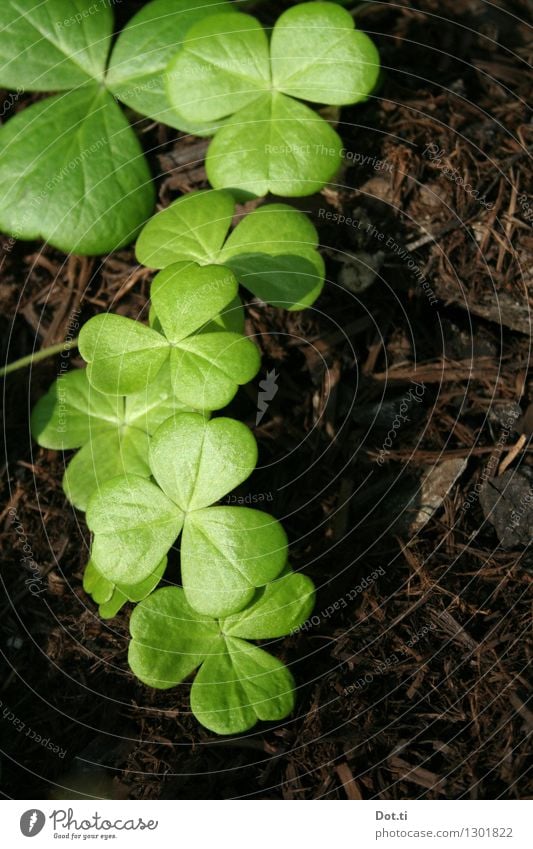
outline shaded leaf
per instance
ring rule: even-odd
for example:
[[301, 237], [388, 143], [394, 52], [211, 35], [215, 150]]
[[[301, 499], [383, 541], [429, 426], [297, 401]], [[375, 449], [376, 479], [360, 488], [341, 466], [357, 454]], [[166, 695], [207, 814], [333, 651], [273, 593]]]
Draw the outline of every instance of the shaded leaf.
[[64, 450], [81, 447], [89, 438], [95, 438], [120, 423], [124, 408], [124, 399], [102, 394], [89, 383], [84, 369], [70, 371], [62, 375], [53, 383], [48, 392], [36, 403], [31, 416], [31, 430], [34, 438], [42, 447], [59, 450]]
[[131, 585], [120, 584], [116, 585], [106, 579], [98, 570], [92, 561], [88, 563], [84, 573], [83, 586], [85, 590], [99, 606], [99, 615], [105, 619], [114, 617], [127, 602], [138, 602], [143, 600], [153, 591], [159, 582], [166, 568], [167, 562], [166, 556], [152, 573], [142, 582]]
[[64, 474], [63, 485], [66, 496], [75, 507], [85, 511], [90, 497], [102, 487], [104, 483], [114, 478], [128, 474], [150, 477], [148, 461], [149, 441], [148, 434], [136, 428], [118, 427], [90, 438], [71, 460]]
[[98, 487], [111, 478], [129, 473], [150, 477], [148, 454], [148, 435], [154, 432], [161, 423], [176, 414], [190, 410], [175, 397], [171, 384], [168, 362], [158, 374], [157, 379], [148, 384], [143, 391], [126, 397], [104, 395], [89, 384], [85, 368], [62, 374], [33, 410], [31, 419], [32, 435], [41, 446], [60, 450], [81, 447], [79, 452], [70, 462], [63, 479], [63, 486], [69, 500], [80, 510], [85, 510], [89, 498]]
[[101, 604], [109, 601], [113, 593], [114, 588], [114, 584], [103, 576], [97, 569], [92, 560], [90, 560], [85, 569], [83, 580], [83, 587], [86, 592], [91, 595], [96, 604]]
[[241, 283], [260, 299], [277, 306], [290, 309], [301, 309], [313, 303], [322, 290], [325, 273], [324, 262], [317, 250], [318, 236], [315, 228], [304, 214], [284, 204], [269, 204], [259, 208], [242, 219], [229, 237], [220, 254], [219, 261], [232, 269]]

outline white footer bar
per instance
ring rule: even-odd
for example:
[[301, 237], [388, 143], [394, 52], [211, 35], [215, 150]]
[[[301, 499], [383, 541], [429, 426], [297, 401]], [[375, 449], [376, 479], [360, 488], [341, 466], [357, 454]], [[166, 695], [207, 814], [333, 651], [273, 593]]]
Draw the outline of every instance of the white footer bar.
[[503, 849], [533, 849], [533, 801], [416, 801], [394, 802], [354, 801], [301, 801], [297, 802], [269, 801], [69, 801], [55, 802], [24, 800], [2, 802], [2, 845], [9, 849], [20, 846], [45, 847], [77, 844], [98, 846], [178, 848], [195, 849], [295, 849], [311, 847], [318, 849], [359, 849], [397, 847], [412, 849], [428, 849], [466, 847], [499, 847]]

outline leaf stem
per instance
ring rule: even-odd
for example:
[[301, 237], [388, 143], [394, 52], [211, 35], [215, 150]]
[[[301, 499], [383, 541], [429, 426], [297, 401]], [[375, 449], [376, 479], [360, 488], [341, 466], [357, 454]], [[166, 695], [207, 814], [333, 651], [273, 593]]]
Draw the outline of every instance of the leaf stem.
[[0, 369], [0, 377], [3, 377], [15, 371], [34, 364], [60, 353], [71, 350], [77, 347], [78, 343], [78, 338], [77, 338], [54, 345], [33, 353], [11, 363]]

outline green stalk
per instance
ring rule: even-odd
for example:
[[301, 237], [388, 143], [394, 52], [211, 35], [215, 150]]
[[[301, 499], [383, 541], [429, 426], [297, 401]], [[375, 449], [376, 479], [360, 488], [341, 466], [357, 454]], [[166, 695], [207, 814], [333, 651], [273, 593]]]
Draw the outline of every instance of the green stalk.
[[3, 377], [15, 371], [34, 364], [60, 353], [71, 350], [77, 347], [78, 343], [78, 337], [69, 341], [64, 342], [48, 347], [11, 363], [0, 369], [0, 377]]

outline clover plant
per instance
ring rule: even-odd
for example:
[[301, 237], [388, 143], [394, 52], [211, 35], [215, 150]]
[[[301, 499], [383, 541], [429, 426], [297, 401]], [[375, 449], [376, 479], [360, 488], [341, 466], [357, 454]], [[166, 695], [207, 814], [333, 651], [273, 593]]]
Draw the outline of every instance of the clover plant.
[[100, 314], [89, 320], [82, 328], [79, 339], [79, 351], [88, 364], [87, 375], [91, 384], [102, 393], [124, 395], [139, 391], [157, 377], [164, 364], [169, 363], [170, 378], [175, 396], [182, 403], [192, 407], [209, 410], [221, 408], [229, 403], [240, 385], [252, 379], [260, 367], [260, 357], [256, 346], [241, 334], [224, 330], [220, 325], [211, 323], [230, 302], [234, 302], [238, 287], [236, 279], [231, 270], [217, 266], [200, 266], [194, 263], [175, 263], [155, 276], [151, 288], [151, 299], [157, 319], [155, 327], [148, 327], [137, 321], [113, 314]]
[[[106, 253], [131, 241], [154, 207], [155, 196], [150, 171], [136, 135], [116, 101], [121, 101], [151, 118], [174, 125], [174, 115], [165, 96], [164, 70], [190, 25], [204, 17], [211, 2], [217, 10], [226, 3], [213, 0], [155, 0], [142, 9], [119, 36], [109, 58], [113, 32], [112, 3], [87, 0], [2, 0], [0, 7], [0, 85], [5, 88], [38, 92], [61, 92], [25, 108], [0, 128], [0, 229], [22, 239], [42, 238], [64, 251], [85, 254]], [[203, 127], [191, 127], [196, 133]]]
[[85, 510], [90, 495], [107, 480], [127, 472], [149, 477], [148, 454], [148, 437], [171, 415], [188, 409], [176, 399], [171, 386], [168, 363], [158, 375], [157, 381], [152, 381], [142, 390], [126, 397], [106, 395], [91, 387], [85, 369], [75, 370], [61, 375], [52, 385], [48, 393], [39, 400], [32, 413], [31, 428], [33, 437], [42, 447], [58, 450], [80, 449], [67, 466], [63, 480], [63, 487], [69, 501], [80, 510]]
[[334, 3], [312, 2], [291, 7], [281, 15], [273, 28], [270, 40], [260, 23], [249, 15], [232, 10], [206, 16], [189, 29], [167, 71], [167, 93], [179, 121], [213, 122], [225, 120], [209, 146], [206, 161], [208, 179], [214, 188], [228, 188], [246, 195], [261, 196], [270, 192], [284, 196], [299, 196], [313, 194], [334, 176], [341, 163], [342, 142], [335, 130], [315, 111], [301, 101], [342, 107], [366, 99], [376, 84], [379, 71], [379, 57], [376, 47], [368, 36], [354, 29], [354, 21], [347, 11]]
[[[316, 230], [304, 214], [281, 203], [266, 204], [245, 215], [230, 232], [236, 209], [234, 196], [274, 193], [287, 196], [310, 195], [333, 177], [341, 162], [341, 139], [327, 121], [304, 102], [340, 107], [366, 99], [376, 83], [380, 60], [371, 39], [354, 29], [352, 17], [335, 2], [301, 3], [283, 13], [268, 36], [258, 21], [222, 0], [153, 0], [131, 19], [110, 51], [113, 19], [109, 4], [82, 0], [7, 0], [0, 8], [0, 84], [19, 89], [62, 92], [24, 110], [0, 129], [0, 227], [24, 239], [40, 235], [64, 250], [95, 254], [124, 245], [139, 231], [155, 198], [142, 148], [116, 101], [181, 130], [214, 135], [207, 154], [206, 171], [215, 189], [182, 196], [145, 226], [136, 244], [139, 261], [159, 271], [151, 284], [149, 325], [115, 314], [96, 315], [83, 326], [77, 343], [88, 368], [61, 375], [32, 413], [32, 433], [42, 446], [62, 450], [79, 449], [65, 470], [64, 489], [74, 505], [84, 510], [93, 538], [83, 583], [104, 618], [111, 618], [129, 601], [137, 604], [130, 618], [129, 666], [142, 682], [161, 689], [175, 686], [197, 670], [191, 689], [191, 710], [202, 724], [219, 734], [241, 733], [260, 720], [281, 720], [294, 708], [294, 682], [285, 664], [249, 641], [278, 639], [301, 625], [314, 607], [313, 582], [289, 569], [287, 536], [277, 519], [259, 510], [216, 503], [250, 476], [258, 460], [256, 440], [243, 422], [209, 414], [226, 406], [260, 368], [259, 351], [244, 333], [244, 314], [238, 292], [239, 281], [261, 300], [290, 309], [303, 309], [318, 297], [325, 279]], [[179, 549], [180, 585], [157, 589], [171, 558], [172, 568]]]
[[128, 656], [130, 667], [138, 678], [151, 687], [167, 689], [181, 682], [199, 667], [191, 689], [190, 698], [192, 712], [205, 727], [219, 734], [234, 734], [246, 731], [259, 720], [274, 721], [283, 719], [294, 709], [294, 680], [286, 666], [272, 655], [247, 641], [271, 639], [288, 634], [305, 621], [312, 609], [314, 601], [314, 588], [310, 578], [288, 571], [255, 594], [252, 603], [242, 611], [220, 620], [203, 616], [189, 604], [185, 592], [176, 586], [159, 589], [134, 609], [130, 622], [131, 639]]
[[235, 202], [229, 192], [211, 190], [192, 192], [180, 198], [152, 218], [143, 229], [137, 241], [136, 254], [140, 263], [159, 270], [177, 261], [191, 261], [201, 265], [214, 264], [224, 265], [233, 271], [240, 283], [262, 300], [277, 306], [292, 310], [301, 309], [313, 303], [321, 292], [325, 275], [324, 262], [318, 251], [318, 233], [305, 214], [285, 204], [270, 204], [260, 207], [243, 217], [232, 232], [228, 234], [235, 211]]
[[168, 552], [181, 532], [180, 549], [182, 583], [188, 601], [199, 613], [217, 617], [231, 615], [250, 602], [255, 590], [277, 577], [287, 563], [287, 538], [280, 523], [264, 512], [244, 507], [211, 506], [251, 475], [257, 461], [257, 447], [253, 435], [245, 425], [232, 419], [222, 417], [208, 420], [196, 413], [181, 413], [163, 423], [150, 439], [149, 464], [153, 480], [130, 474], [110, 480], [93, 493], [87, 508], [87, 523], [94, 536], [91, 555], [92, 563], [106, 579], [117, 585], [135, 585], [148, 578]]

